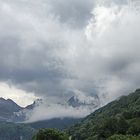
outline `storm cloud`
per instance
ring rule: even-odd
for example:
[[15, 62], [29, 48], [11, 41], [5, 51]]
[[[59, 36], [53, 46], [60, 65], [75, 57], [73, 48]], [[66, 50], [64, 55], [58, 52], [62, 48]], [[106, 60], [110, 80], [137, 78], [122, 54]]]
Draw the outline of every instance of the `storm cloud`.
[[139, 87], [140, 83], [140, 78], [139, 74], [140, 68], [140, 54], [139, 56], [140, 48], [140, 35], [139, 31], [140, 19], [140, 14], [133, 9], [131, 9], [126, 1], [120, 1], [106, 0], [103, 4], [101, 1], [85, 0], [35, 0], [12, 0], [14, 1], [6, 0], [4, 1], [0, 0], [0, 80], [19, 89], [25, 90], [28, 94], [32, 93], [43, 98], [52, 98], [55, 100], [62, 100], [72, 96], [71, 91], [79, 90], [86, 94], [91, 96], [97, 94], [100, 98], [103, 105], [110, 101]]

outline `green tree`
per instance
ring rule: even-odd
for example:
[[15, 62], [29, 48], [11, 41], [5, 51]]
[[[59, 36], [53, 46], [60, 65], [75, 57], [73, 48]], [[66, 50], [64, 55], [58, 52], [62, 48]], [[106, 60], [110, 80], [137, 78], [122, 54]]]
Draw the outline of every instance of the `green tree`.
[[68, 136], [63, 132], [60, 131], [56, 129], [41, 129], [34, 135], [32, 140], [69, 140]]
[[114, 135], [109, 138], [106, 140], [140, 140], [140, 136], [136, 136], [126, 135]]

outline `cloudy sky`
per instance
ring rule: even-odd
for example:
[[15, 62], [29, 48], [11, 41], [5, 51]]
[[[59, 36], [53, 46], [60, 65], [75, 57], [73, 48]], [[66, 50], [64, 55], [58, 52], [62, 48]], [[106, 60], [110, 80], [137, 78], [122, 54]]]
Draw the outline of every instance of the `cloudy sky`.
[[97, 94], [103, 103], [104, 104], [124, 94], [131, 92], [140, 86], [140, 34], [139, 30], [140, 20], [140, 16], [139, 11], [129, 5], [126, 0], [66, 0], [4, 0], [0, 0], [0, 96], [7, 98], [11, 98], [19, 104], [23, 106], [27, 105], [37, 98], [45, 98], [53, 102], [65, 100], [74, 95], [74, 91], [80, 91], [86, 95], [91, 96]]

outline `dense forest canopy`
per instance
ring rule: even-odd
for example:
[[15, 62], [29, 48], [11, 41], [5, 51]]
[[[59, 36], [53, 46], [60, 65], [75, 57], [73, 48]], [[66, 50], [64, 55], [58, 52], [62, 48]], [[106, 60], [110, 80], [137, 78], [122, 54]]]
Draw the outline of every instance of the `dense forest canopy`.
[[35, 134], [37, 135], [34, 135], [32, 140], [69, 140], [69, 139], [67, 134], [56, 129], [41, 129], [38, 131], [39, 132]]

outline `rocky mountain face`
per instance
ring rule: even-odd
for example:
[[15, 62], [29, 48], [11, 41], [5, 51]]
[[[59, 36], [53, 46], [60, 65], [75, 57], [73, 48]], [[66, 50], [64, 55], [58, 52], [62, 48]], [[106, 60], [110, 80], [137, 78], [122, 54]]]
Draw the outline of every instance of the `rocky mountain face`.
[[0, 98], [0, 121], [10, 121], [11, 117], [14, 113], [15, 112], [17, 112], [23, 109], [23, 108], [18, 105], [13, 101], [10, 99], [5, 100], [4, 98]]
[[34, 101], [33, 104], [31, 104], [25, 107], [25, 109], [27, 109], [31, 110], [43, 103], [43, 100], [42, 99], [38, 99]]
[[0, 98], [0, 121], [15, 122], [21, 122], [25, 120], [25, 114], [27, 110], [32, 110], [41, 103], [41, 101], [43, 100], [39, 99], [35, 101], [34, 102], [33, 104], [29, 105], [26, 107], [25, 108], [21, 107], [14, 102], [13, 100], [9, 99]]
[[80, 94], [73, 96], [69, 99], [67, 103], [69, 104], [67, 105], [74, 107], [74, 108], [78, 108], [83, 107], [81, 108], [86, 108], [92, 112], [93, 111], [100, 106], [100, 101], [98, 97], [99, 96], [91, 96], [79, 95]]
[[12, 116], [11, 117], [11, 121], [14, 122], [22, 122], [26, 121], [27, 117], [26, 114], [27, 116], [27, 111], [28, 113], [28, 114], [36, 107], [40, 105], [40, 103], [41, 105], [43, 101], [41, 100], [43, 99], [38, 99], [36, 100], [31, 104], [27, 106], [26, 107], [21, 109], [18, 111], [14, 112]]

